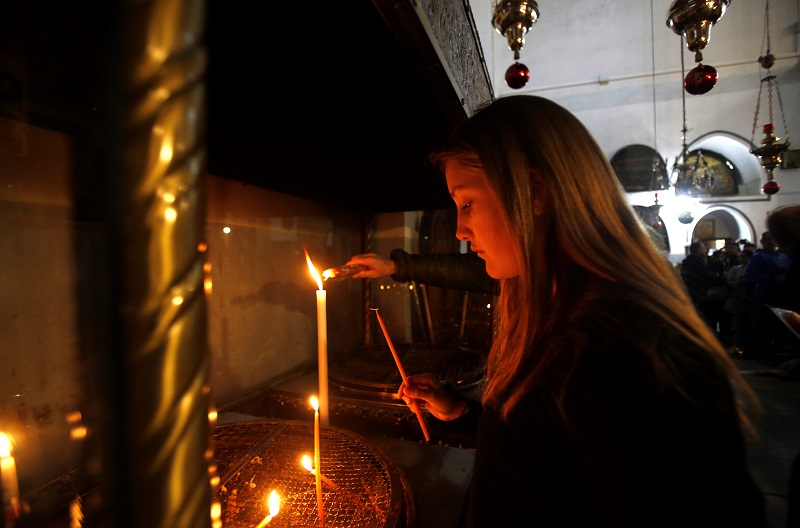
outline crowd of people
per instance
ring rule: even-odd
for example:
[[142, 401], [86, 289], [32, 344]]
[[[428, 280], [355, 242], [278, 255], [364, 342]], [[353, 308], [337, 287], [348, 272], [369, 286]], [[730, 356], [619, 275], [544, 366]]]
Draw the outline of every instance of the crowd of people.
[[[797, 348], [797, 338], [774, 313], [773, 308], [797, 310], [797, 292], [791, 289], [792, 258], [788, 249], [792, 243], [779, 244], [771, 230], [762, 232], [759, 247], [747, 240], [727, 241], [724, 247], [710, 251], [704, 240], [690, 243], [688, 254], [679, 266], [681, 277], [697, 311], [720, 340], [734, 357], [760, 359], [770, 362], [784, 357], [786, 352]], [[774, 218], [776, 222], [786, 217], [788, 222], [798, 222], [793, 217], [800, 206], [788, 207]]]

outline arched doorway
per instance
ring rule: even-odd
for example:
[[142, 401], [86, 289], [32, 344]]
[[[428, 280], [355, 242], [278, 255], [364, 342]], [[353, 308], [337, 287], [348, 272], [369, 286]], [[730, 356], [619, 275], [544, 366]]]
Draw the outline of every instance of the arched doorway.
[[703, 240], [710, 249], [719, 249], [724, 240], [730, 240], [737, 241], [742, 240], [757, 241], [757, 235], [752, 223], [747, 216], [736, 208], [726, 205], [717, 205], [708, 208], [702, 215], [698, 217], [689, 232], [689, 237], [686, 246], [695, 240]]

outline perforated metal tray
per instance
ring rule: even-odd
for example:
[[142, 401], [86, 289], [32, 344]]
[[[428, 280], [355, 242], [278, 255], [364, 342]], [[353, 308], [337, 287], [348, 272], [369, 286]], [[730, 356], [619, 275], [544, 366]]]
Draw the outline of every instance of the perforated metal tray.
[[321, 474], [325, 476], [322, 487], [324, 523], [319, 522], [315, 478], [301, 463], [303, 454], [314, 458], [314, 427], [311, 421], [257, 421], [220, 425], [214, 432], [214, 457], [221, 480], [217, 495], [222, 507], [222, 519], [224, 528], [254, 528], [269, 514], [267, 499], [272, 490], [276, 490], [280, 498], [280, 512], [267, 524], [271, 528], [291, 526], [359, 527], [364, 528], [413, 527], [414, 509], [410, 489], [401, 471], [377, 448], [358, 435], [332, 426], [322, 426], [320, 434]]

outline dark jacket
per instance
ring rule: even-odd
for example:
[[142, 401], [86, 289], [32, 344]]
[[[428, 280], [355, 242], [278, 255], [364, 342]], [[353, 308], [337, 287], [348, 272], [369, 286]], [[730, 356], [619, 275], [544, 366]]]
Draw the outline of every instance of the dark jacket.
[[[732, 391], [725, 375], [703, 354], [697, 354], [691, 367], [678, 367], [681, 383], [701, 404], [692, 406], [673, 390], [659, 391], [652, 379], [659, 375], [623, 335], [587, 328], [587, 339], [578, 343], [565, 338], [565, 366], [555, 365], [513, 412], [509, 422], [504, 422], [493, 408], [486, 408], [479, 420], [474, 469], [463, 522], [469, 528], [532, 526], [541, 527], [589, 526], [615, 528], [731, 527], [762, 528], [766, 525], [763, 496], [750, 473], [746, 455], [746, 443], [736, 415]], [[553, 398], [567, 368], [571, 370], [564, 403], [566, 420], [554, 409]], [[663, 336], [663, 354], [676, 349], [691, 350], [689, 343]], [[472, 409], [461, 419], [474, 425], [481, 409]]]
[[414, 281], [428, 285], [495, 295], [499, 293], [499, 282], [487, 274], [484, 261], [473, 252], [464, 253], [430, 254], [411, 254], [401, 249], [395, 249], [390, 253], [390, 257], [395, 263], [398, 271], [390, 277], [398, 282]]
[[721, 276], [712, 272], [709, 268], [706, 260], [696, 255], [690, 254], [682, 261], [681, 268], [681, 276], [689, 294], [694, 304], [702, 314], [708, 301], [708, 294], [711, 287], [726, 285], [726, 279], [724, 274]]
[[773, 306], [785, 305], [787, 293], [785, 282], [792, 264], [790, 259], [786, 254], [779, 251], [768, 251], [759, 247], [750, 259], [745, 270], [744, 276], [750, 297], [757, 302]]

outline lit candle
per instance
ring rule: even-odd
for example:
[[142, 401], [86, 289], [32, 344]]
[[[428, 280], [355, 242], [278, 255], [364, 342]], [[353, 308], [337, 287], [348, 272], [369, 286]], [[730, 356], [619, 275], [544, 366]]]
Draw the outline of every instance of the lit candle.
[[268, 504], [269, 514], [258, 524], [257, 528], [262, 528], [268, 524], [269, 524], [273, 517], [277, 515], [279, 511], [280, 507], [279, 497], [276, 490], [272, 490], [268, 498]]
[[318, 515], [320, 521], [324, 521], [324, 516], [322, 496], [321, 477], [320, 464], [321, 460], [320, 449], [320, 417], [318, 409], [318, 401], [316, 397], [312, 396], [310, 400], [311, 405], [315, 412], [314, 442], [315, 448], [315, 466], [317, 470], [315, 474]]
[[[377, 309], [372, 308], [371, 310], [375, 311], [378, 321], [388, 345], [391, 351], [402, 379], [404, 383], [407, 383], [407, 377], [401, 363], [398, 355], [386, 328], [382, 318]], [[424, 435], [426, 441], [430, 440], [429, 432], [423, 418], [421, 410], [416, 400], [412, 399], [409, 405], [414, 413], [416, 414]]]
[[[305, 469], [311, 473], [311, 474], [316, 476], [316, 470], [312, 466], [311, 460], [308, 455], [304, 455], [301, 459], [301, 463]], [[338, 489], [339, 486], [334, 482], [323, 474], [319, 474], [321, 481], [331, 487], [331, 488]]]
[[321, 420], [325, 425], [329, 425], [328, 402], [328, 376], [327, 353], [327, 330], [326, 307], [326, 292], [323, 288], [323, 283], [321, 277], [313, 265], [307, 252], [304, 247], [305, 257], [312, 276], [318, 285], [318, 289], [316, 293], [317, 307], [318, 345], [318, 373], [319, 395], [319, 407]]
[[13, 528], [15, 522], [19, 517], [21, 513], [19, 499], [18, 479], [15, 461], [12, 452], [11, 441], [5, 433], [0, 433], [0, 477], [2, 482], [3, 509], [5, 525], [6, 528]]

